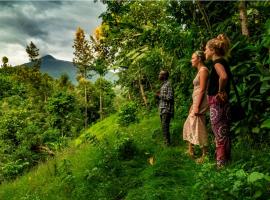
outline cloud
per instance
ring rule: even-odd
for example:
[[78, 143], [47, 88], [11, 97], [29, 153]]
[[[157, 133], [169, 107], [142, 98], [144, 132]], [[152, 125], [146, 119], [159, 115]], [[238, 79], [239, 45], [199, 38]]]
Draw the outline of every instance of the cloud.
[[1, 26], [0, 39], [0, 57], [7, 56], [11, 64], [21, 64], [28, 61], [28, 57], [25, 53], [25, 48], [32, 40], [40, 50], [41, 55], [51, 54], [57, 58], [71, 61], [73, 57], [73, 51], [72, 46], [75, 33], [78, 26], [84, 29], [87, 34], [92, 34], [94, 29], [102, 22], [98, 17], [101, 13], [105, 11], [105, 5], [99, 2], [95, 3], [92, 1], [22, 1], [1, 2], [0, 0], [0, 22]]

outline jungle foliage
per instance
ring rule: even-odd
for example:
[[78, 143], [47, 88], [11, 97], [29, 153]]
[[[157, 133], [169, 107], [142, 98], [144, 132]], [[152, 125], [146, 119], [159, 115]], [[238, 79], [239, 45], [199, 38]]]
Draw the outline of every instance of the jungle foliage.
[[[17, 177], [33, 167], [51, 157], [68, 146], [70, 140], [76, 138], [84, 128], [83, 126], [84, 122], [83, 114], [86, 106], [89, 116], [87, 123], [92, 124], [100, 118], [99, 106], [101, 101], [103, 105], [103, 117], [114, 112], [113, 101], [115, 94], [113, 88], [113, 84], [101, 77], [94, 83], [88, 80], [80, 81], [76, 86], [72, 84], [68, 77], [64, 75], [58, 79], [54, 79], [47, 74], [42, 74], [39, 69], [40, 61], [37, 47], [32, 43], [25, 49], [29, 54], [30, 60], [34, 61], [33, 67], [23, 66], [12, 67], [7, 65], [7, 59], [3, 59], [5, 65], [0, 70], [0, 91], [0, 105], [1, 109], [0, 114], [0, 177], [0, 183]], [[87, 105], [84, 100], [85, 94], [87, 95]], [[99, 97], [103, 97], [100, 102]]]
[[[254, 144], [269, 144], [270, 140], [269, 136], [270, 96], [270, 73], [269, 69], [270, 59], [270, 15], [268, 11], [270, 7], [269, 2], [247, 1], [178, 1], [172, 0], [170, 1], [105, 1], [108, 9], [102, 15], [103, 42], [109, 49], [109, 58], [114, 67], [119, 70], [119, 84], [128, 91], [126, 96], [142, 104], [148, 109], [156, 106], [154, 95], [159, 88], [157, 76], [160, 69], [168, 69], [170, 73], [170, 78], [175, 89], [177, 114], [185, 118], [185, 114], [191, 101], [192, 82], [195, 71], [191, 69], [190, 58], [194, 50], [203, 50], [207, 41], [221, 33], [225, 33], [231, 39], [231, 45], [229, 61], [234, 78], [241, 98], [241, 102], [248, 116], [243, 121], [233, 124], [233, 137], [239, 142]], [[232, 88], [232, 104], [236, 103], [236, 97]], [[248, 33], [243, 32], [243, 26], [247, 29]], [[246, 18], [241, 17], [243, 11]]]
[[[270, 4], [266, 1], [179, 1], [175, 0], [165, 1], [141, 1], [103, 0], [107, 7], [105, 12], [101, 15], [102, 23], [95, 31], [95, 35], [88, 37], [80, 27], [76, 30], [74, 41], [74, 62], [77, 66], [78, 74], [78, 85], [73, 86], [65, 75], [57, 80], [39, 72], [37, 47], [30, 43], [26, 50], [35, 56], [28, 56], [36, 62], [35, 67], [30, 68], [22, 66], [14, 68], [8, 65], [8, 58], [4, 58], [0, 74], [0, 161], [0, 183], [17, 177], [51, 156], [61, 156], [59, 160], [53, 159], [46, 165], [38, 169], [37, 176], [30, 173], [13, 185], [3, 184], [2, 196], [6, 198], [41, 199], [121, 199], [268, 199], [270, 194], [269, 185], [270, 179], [269, 175], [270, 111]], [[216, 171], [214, 164], [214, 142], [210, 143], [208, 160], [202, 165], [198, 165], [184, 154], [185, 148], [181, 136], [182, 127], [191, 103], [192, 81], [196, 72], [191, 68], [190, 59], [194, 50], [203, 50], [206, 42], [221, 33], [225, 33], [231, 39], [229, 62], [246, 115], [244, 120], [232, 124], [233, 156], [232, 162], [222, 171]], [[176, 111], [171, 130], [173, 146], [168, 148], [163, 146], [162, 136], [156, 106], [155, 94], [159, 87], [158, 74], [161, 69], [168, 69], [175, 94], [175, 105]], [[112, 84], [103, 79], [104, 73], [111, 68], [117, 71], [119, 76], [116, 96]], [[87, 79], [91, 76], [90, 69], [98, 73], [100, 77], [94, 84]], [[115, 112], [117, 108], [118, 113], [96, 124], [93, 123]], [[230, 95], [232, 105], [237, 102], [233, 89]], [[72, 142], [72, 147], [61, 153], [59, 153]], [[209, 133], [209, 141], [213, 141], [213, 136]], [[205, 63], [209, 68], [212, 63]], [[15, 187], [18, 193], [13, 194]], [[75, 143], [70, 141], [76, 137]]]

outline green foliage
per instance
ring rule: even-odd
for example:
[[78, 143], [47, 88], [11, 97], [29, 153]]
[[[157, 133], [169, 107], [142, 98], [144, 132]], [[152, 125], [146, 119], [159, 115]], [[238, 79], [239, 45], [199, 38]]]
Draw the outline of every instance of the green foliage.
[[50, 115], [51, 120], [50, 121], [53, 127], [57, 128], [57, 129], [61, 130], [62, 136], [63, 138], [65, 129], [66, 134], [70, 131], [70, 127], [69, 126], [72, 119], [72, 112], [74, 111], [75, 105], [75, 100], [74, 96], [71, 95], [63, 92], [60, 92], [55, 94], [50, 98], [48, 100], [47, 105], [46, 107]]
[[73, 189], [75, 188], [74, 181], [75, 178], [72, 171], [72, 164], [70, 160], [64, 159], [59, 165], [56, 169], [56, 175], [60, 177], [61, 182], [61, 186], [60, 187], [64, 189], [64, 194], [65, 192], [68, 198], [69, 196], [69, 194], [72, 193]]
[[[1, 110], [0, 114], [1, 118], [0, 127], [0, 161], [1, 165], [0, 172], [0, 182], [15, 178], [44, 159], [49, 155], [53, 154], [52, 150], [58, 150], [67, 144], [67, 139], [61, 139], [63, 135], [71, 137], [74, 137], [78, 131], [82, 128], [82, 125], [80, 116], [81, 114], [75, 101], [75, 95], [68, 95], [73, 88], [64, 86], [57, 85], [52, 78], [39, 72], [34, 69], [25, 67], [17, 67], [15, 68], [2, 68], [0, 71], [0, 80], [1, 84], [0, 101]], [[53, 94], [64, 94], [57, 96], [50, 96]], [[52, 87], [54, 84], [56, 87]]]
[[17, 177], [19, 175], [28, 167], [30, 163], [26, 161], [21, 160], [23, 159], [18, 159], [18, 160], [7, 163], [2, 167], [1, 172], [1, 180], [8, 179], [13, 179]]
[[196, 184], [195, 189], [202, 191], [201, 196], [202, 199], [210, 198], [215, 199], [264, 199], [268, 197], [269, 193], [267, 186], [270, 180], [270, 176], [266, 174], [255, 171], [249, 173], [245, 171], [238, 166], [233, 169], [228, 169], [218, 173], [213, 172], [212, 167], [208, 165], [204, 167], [200, 173]]
[[[269, 199], [269, 155], [263, 152], [269, 152], [270, 79], [269, 70], [270, 59], [269, 54], [270, 37], [269, 32], [269, 2], [246, 2], [250, 37], [242, 36], [238, 10], [239, 2], [187, 1], [104, 1], [108, 8], [102, 15], [101, 41], [93, 39], [87, 40], [82, 29], [77, 30], [74, 42], [74, 58], [79, 74], [77, 87], [71, 85], [65, 76], [56, 81], [38, 71], [38, 49], [32, 42], [27, 48], [30, 60], [35, 62], [35, 68], [28, 68], [24, 66], [13, 68], [7, 67], [0, 69], [0, 180], [1, 186], [0, 199], [160, 199]], [[233, 162], [221, 172], [214, 169], [214, 152], [213, 137], [210, 133], [209, 157], [203, 165], [197, 165], [185, 155], [181, 137], [182, 127], [191, 103], [192, 81], [195, 71], [191, 70], [190, 58], [193, 51], [203, 48], [206, 41], [222, 32], [227, 34], [231, 40], [232, 46], [229, 61], [247, 116], [243, 121], [233, 124], [232, 128], [233, 148]], [[158, 114], [151, 115], [151, 109], [156, 107], [154, 95], [160, 86], [157, 77], [160, 69], [168, 69], [175, 93], [176, 116], [171, 125], [172, 147], [164, 147]], [[116, 104], [120, 98], [122, 105], [118, 114], [99, 123], [93, 124], [98, 118], [114, 113], [113, 100], [115, 95], [112, 89], [112, 85], [101, 78], [94, 84], [86, 79], [91, 76], [90, 69], [97, 71], [102, 78], [109, 65], [119, 72], [119, 84], [124, 96], [117, 97]], [[63, 151], [55, 155], [62, 158], [53, 160], [11, 184], [2, 183], [8, 180], [16, 178], [41, 161], [46, 160], [51, 151]], [[69, 139], [78, 136], [83, 126], [83, 118], [85, 118], [85, 129], [89, 123], [92, 127], [83, 133], [75, 141], [76, 148], [62, 150], [70, 143]], [[142, 108], [142, 101], [148, 109], [138, 114], [139, 104]], [[237, 101], [232, 91], [231, 98], [232, 104]], [[131, 103], [126, 103], [128, 99], [132, 99]]]
[[[202, 49], [207, 41], [221, 33], [228, 34], [232, 45], [229, 61], [241, 98], [242, 103], [248, 117], [241, 122], [233, 124], [232, 135], [239, 140], [248, 140], [256, 144], [269, 143], [270, 139], [267, 126], [265, 121], [269, 118], [269, 84], [269, 16], [270, 2], [250, 2], [246, 3], [250, 37], [242, 36], [239, 8], [239, 2], [179, 1], [167, 1], [155, 2], [147, 1], [143, 2], [135, 1], [119, 2], [115, 1], [107, 2], [107, 10], [102, 14], [103, 22], [104, 42], [109, 48], [109, 53], [115, 68], [119, 69], [119, 84], [128, 91], [128, 97], [138, 102], [147, 99], [149, 108], [155, 107], [154, 92], [159, 89], [159, 83], [157, 79], [157, 74], [161, 68], [168, 69], [175, 93], [176, 114], [183, 115], [189, 108], [191, 101], [192, 82], [194, 75], [191, 71], [190, 57], [195, 50]], [[231, 98], [232, 105], [237, 102], [235, 96], [232, 91]]]
[[138, 122], [137, 112], [138, 110], [138, 106], [135, 102], [131, 102], [122, 106], [119, 112], [118, 117], [118, 123], [123, 126], [127, 126], [131, 124], [131, 123]]
[[125, 138], [121, 138], [115, 146], [117, 153], [119, 159], [128, 160], [132, 159], [135, 155], [137, 151], [137, 148], [132, 138], [128, 138], [129, 137]]
[[[234, 161], [226, 168], [220, 171], [216, 171], [214, 161], [211, 157], [202, 165], [197, 164], [185, 154], [186, 148], [181, 144], [174, 147], [164, 147], [161, 138], [160, 124], [157, 112], [141, 118], [140, 123], [132, 124], [128, 127], [120, 127], [116, 125], [117, 115], [110, 117], [94, 125], [84, 133], [84, 138], [90, 138], [95, 135], [95, 141], [86, 139], [76, 147], [72, 147], [58, 154], [56, 158], [39, 167], [34, 171], [26, 175], [11, 184], [1, 184], [0, 199], [16, 199], [20, 198], [31, 199], [65, 199], [69, 198], [78, 199], [172, 199], [267, 199], [269, 195], [269, 162], [268, 149], [256, 149], [252, 150], [246, 146], [234, 147], [233, 154]], [[180, 133], [182, 128], [176, 119], [172, 125], [172, 132]], [[152, 157], [152, 164], [149, 162]], [[260, 157], [256, 156], [260, 152]]]
[[102, 118], [105, 116], [107, 116], [115, 111], [115, 109], [113, 105], [114, 98], [115, 96], [115, 92], [114, 92], [112, 83], [108, 81], [102, 77], [101, 77], [96, 80], [94, 85], [97, 89], [97, 91], [99, 94], [99, 106], [101, 109], [101, 110], [99, 109], [99, 113], [100, 117], [103, 116]]

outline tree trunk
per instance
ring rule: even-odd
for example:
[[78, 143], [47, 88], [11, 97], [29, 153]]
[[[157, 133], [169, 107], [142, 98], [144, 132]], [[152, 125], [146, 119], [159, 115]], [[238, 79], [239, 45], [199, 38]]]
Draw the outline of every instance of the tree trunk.
[[88, 124], [88, 116], [87, 111], [88, 113], [87, 104], [87, 91], [86, 82], [85, 85], [85, 89], [84, 87], [85, 92], [84, 90], [85, 94], [84, 93], [85, 97], [85, 111], [84, 115], [85, 119], [84, 118], [85, 130], [87, 128]]
[[88, 115], [87, 102], [88, 104], [87, 97], [87, 87], [86, 83], [87, 75], [87, 70], [85, 66], [84, 68], [83, 75], [85, 80], [84, 87], [84, 92], [85, 104], [84, 119], [84, 123], [85, 129], [87, 128], [88, 124]]
[[197, 5], [199, 10], [203, 17], [203, 19], [208, 30], [211, 35], [212, 35], [212, 31], [210, 22], [208, 17], [205, 11], [205, 10], [200, 3], [199, 0], [196, 0]]
[[131, 95], [129, 89], [128, 91], [128, 99], [131, 100], [132, 100]]
[[245, 0], [241, 0], [239, 3], [239, 11], [241, 23], [242, 35], [249, 36], [248, 23], [247, 13]]
[[139, 76], [139, 85], [141, 94], [145, 105], [147, 108], [147, 100], [144, 90], [144, 88], [141, 82], [141, 78]]
[[103, 111], [102, 98], [102, 88], [100, 88], [100, 118], [102, 121], [103, 117]]

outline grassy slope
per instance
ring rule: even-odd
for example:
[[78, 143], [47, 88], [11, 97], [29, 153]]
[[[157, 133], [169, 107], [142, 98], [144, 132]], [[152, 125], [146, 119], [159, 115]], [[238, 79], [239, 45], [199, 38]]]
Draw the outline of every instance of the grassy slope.
[[[218, 196], [222, 199], [223, 195], [228, 197], [228, 199], [236, 199], [241, 196], [241, 184], [232, 195], [230, 191], [224, 191], [224, 187], [236, 184], [235, 182], [238, 176], [240, 182], [248, 177], [248, 173], [243, 170], [244, 175], [239, 176], [242, 172], [233, 165], [222, 172], [216, 172], [213, 167], [214, 163], [213, 160], [208, 162], [203, 165], [198, 165], [185, 154], [185, 148], [183, 143], [179, 143], [182, 122], [174, 120], [172, 124], [172, 138], [175, 142], [172, 147], [165, 147], [162, 142], [159, 120], [158, 116], [156, 114], [146, 116], [141, 120], [139, 124], [133, 124], [126, 128], [119, 128], [116, 122], [116, 116], [112, 116], [94, 125], [72, 144], [70, 148], [61, 153], [54, 158], [45, 163], [41, 164], [35, 169], [14, 181], [10, 183], [5, 183], [0, 186], [0, 200], [22, 199], [26, 200], [45, 199], [55, 200], [60, 199], [142, 199], [208, 199], [207, 195], [214, 197]], [[229, 172], [232, 179], [221, 182], [215, 182], [216, 180], [223, 179], [228, 176]], [[155, 162], [152, 166], [148, 159], [152, 157]], [[195, 184], [199, 181], [204, 182], [205, 185]], [[202, 193], [199, 189], [206, 190]], [[217, 194], [211, 192], [216, 190]], [[236, 173], [236, 179], [233, 177]], [[243, 187], [246, 187], [243, 181]]]

